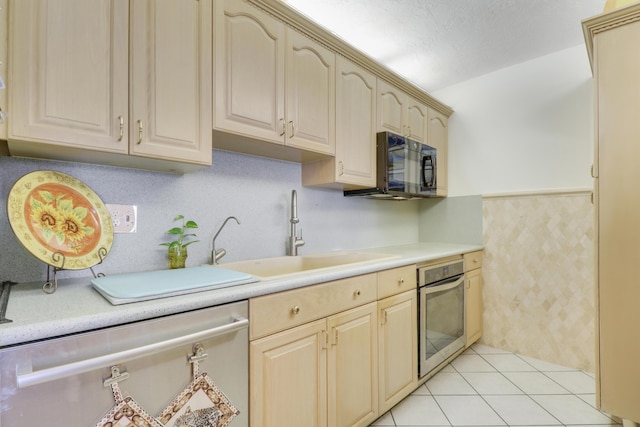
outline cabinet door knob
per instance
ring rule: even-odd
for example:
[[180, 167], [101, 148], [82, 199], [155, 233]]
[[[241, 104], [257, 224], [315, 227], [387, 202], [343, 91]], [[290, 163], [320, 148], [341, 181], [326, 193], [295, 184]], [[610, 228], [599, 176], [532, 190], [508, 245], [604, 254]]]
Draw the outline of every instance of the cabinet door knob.
[[291, 310], [291, 312], [294, 316], [295, 315], [299, 314], [300, 310], [300, 307], [299, 306], [294, 306]]

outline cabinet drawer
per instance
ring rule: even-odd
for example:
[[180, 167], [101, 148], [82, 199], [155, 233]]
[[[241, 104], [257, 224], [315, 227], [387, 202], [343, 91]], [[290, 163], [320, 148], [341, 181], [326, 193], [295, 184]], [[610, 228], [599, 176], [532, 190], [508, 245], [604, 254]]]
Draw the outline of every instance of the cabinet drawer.
[[465, 254], [464, 255], [465, 272], [482, 267], [482, 251], [478, 251]]
[[374, 273], [312, 286], [250, 299], [250, 336], [251, 340], [284, 330], [352, 308], [377, 300], [377, 277]]
[[408, 266], [382, 271], [378, 273], [378, 299], [380, 299], [413, 289], [417, 288], [417, 280], [416, 265], [410, 265]]

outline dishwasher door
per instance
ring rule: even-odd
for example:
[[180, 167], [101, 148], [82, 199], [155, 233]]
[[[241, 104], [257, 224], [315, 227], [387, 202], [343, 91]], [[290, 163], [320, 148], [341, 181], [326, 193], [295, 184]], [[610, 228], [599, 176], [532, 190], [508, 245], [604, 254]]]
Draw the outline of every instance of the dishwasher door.
[[6, 348], [0, 350], [0, 427], [83, 427], [94, 426], [115, 403], [111, 388], [103, 384], [111, 375], [111, 366], [119, 365], [120, 371], [128, 373], [129, 378], [118, 383], [123, 395], [130, 396], [151, 416], [156, 417], [192, 381], [192, 367], [187, 358], [194, 353], [193, 346], [197, 343], [202, 345], [207, 357], [199, 363], [199, 371], [207, 374], [241, 413], [229, 423], [231, 427], [248, 427], [248, 303], [244, 301], [95, 331]]

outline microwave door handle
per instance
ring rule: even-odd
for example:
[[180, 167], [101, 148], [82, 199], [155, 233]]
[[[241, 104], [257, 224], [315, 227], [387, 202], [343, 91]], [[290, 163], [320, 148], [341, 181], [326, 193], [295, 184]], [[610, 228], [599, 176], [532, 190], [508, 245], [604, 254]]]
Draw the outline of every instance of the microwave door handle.
[[434, 189], [436, 189], [437, 169], [437, 161], [435, 156], [433, 156], [432, 159], [432, 170], [431, 183], [430, 187]]
[[[433, 161], [433, 155], [425, 155], [422, 159], [422, 166], [421, 171], [422, 177], [422, 181], [427, 188], [435, 188], [436, 167]], [[432, 175], [428, 183], [427, 178], [425, 174], [427, 167], [428, 161], [430, 164], [430, 168], [432, 171]]]

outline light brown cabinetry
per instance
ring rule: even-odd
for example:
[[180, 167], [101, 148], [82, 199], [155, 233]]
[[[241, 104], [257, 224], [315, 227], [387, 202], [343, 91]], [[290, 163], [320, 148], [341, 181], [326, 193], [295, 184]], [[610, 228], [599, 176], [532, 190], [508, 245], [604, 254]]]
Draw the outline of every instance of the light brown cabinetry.
[[414, 390], [417, 386], [418, 375], [417, 348], [417, 296], [416, 265], [409, 266], [378, 272], [378, 318], [379, 322], [378, 335], [379, 404], [379, 415], [383, 414]]
[[376, 175], [375, 123], [376, 105], [376, 79], [372, 74], [355, 64], [338, 55], [336, 59], [336, 144], [335, 157], [306, 163], [302, 166], [302, 184], [309, 186], [322, 186], [344, 188], [371, 187], [375, 185]]
[[377, 418], [378, 410], [378, 335], [376, 302], [365, 305], [327, 318], [327, 330], [329, 335], [328, 352], [327, 386], [328, 398], [328, 425], [339, 427], [361, 426], [366, 427]]
[[418, 373], [417, 368], [417, 293], [415, 289], [378, 301], [379, 318], [379, 409], [381, 415], [413, 391], [417, 386]]
[[9, 61], [11, 84], [9, 91], [11, 117], [8, 132], [10, 154], [101, 163], [164, 170], [192, 170], [188, 163], [200, 166], [211, 165], [211, 143], [212, 15], [211, 0], [131, 2], [65, 0], [55, 1], [22, 0], [11, 2]]
[[376, 274], [371, 274], [256, 298], [250, 300], [250, 357], [251, 383], [250, 390], [251, 412], [251, 425], [270, 426], [334, 426], [369, 425], [377, 416], [377, 348]]
[[263, 426], [367, 426], [417, 387], [417, 302], [415, 265], [408, 266], [250, 299], [250, 362], [251, 424]]
[[[215, 96], [216, 102], [214, 128], [242, 138], [216, 133], [215, 142], [216, 147], [261, 154], [271, 157], [296, 157], [296, 152], [279, 150], [269, 143], [330, 155], [335, 153], [334, 123], [335, 117], [335, 54], [258, 9], [244, 2], [236, 0], [221, 0], [216, 2], [215, 21], [216, 25], [215, 48], [216, 66], [215, 79]], [[297, 152], [298, 160], [308, 158]]]
[[595, 178], [596, 248], [596, 404], [602, 411], [636, 423], [640, 421], [640, 390], [637, 383], [640, 378], [640, 365], [638, 361], [640, 342], [637, 338], [638, 312], [640, 297], [640, 287], [634, 279], [637, 274], [637, 244], [640, 237], [640, 200], [635, 183], [640, 182], [640, 171], [638, 167], [640, 123], [637, 119], [640, 109], [640, 97], [635, 95], [640, 87], [638, 77], [640, 70], [640, 5], [636, 4], [585, 20], [583, 27], [595, 80], [596, 120], [596, 137], [593, 174]]
[[437, 183], [437, 195], [442, 197], [447, 196], [448, 192], [448, 117], [444, 114], [430, 107], [428, 111], [427, 136], [427, 144], [437, 149], [437, 173], [436, 177]]
[[428, 107], [414, 99], [410, 96], [381, 79], [377, 79], [377, 132], [389, 131], [401, 135], [406, 136], [414, 140], [427, 144]]
[[326, 319], [321, 319], [250, 343], [250, 425], [269, 427], [289, 426], [294, 427], [300, 426], [323, 427], [327, 426], [327, 352]]
[[482, 268], [482, 251], [475, 252], [464, 254], [465, 274], [466, 285], [465, 294], [466, 344], [466, 348], [475, 342], [482, 336], [483, 330], [483, 306], [482, 291], [483, 287]]

